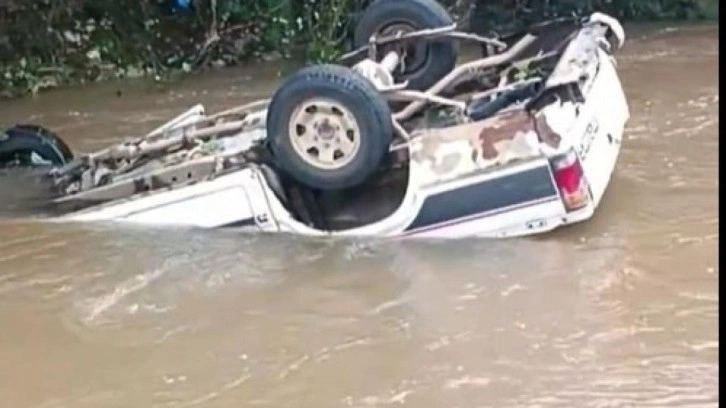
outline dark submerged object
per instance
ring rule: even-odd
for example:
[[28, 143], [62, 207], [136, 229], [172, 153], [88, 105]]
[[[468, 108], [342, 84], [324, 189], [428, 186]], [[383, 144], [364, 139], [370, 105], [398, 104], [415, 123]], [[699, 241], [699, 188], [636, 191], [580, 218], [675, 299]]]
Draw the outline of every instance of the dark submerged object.
[[0, 132], [0, 217], [33, 214], [49, 210], [49, 203], [56, 195], [53, 181], [48, 175], [50, 170], [69, 163], [74, 156], [70, 148], [57, 134], [41, 126], [25, 124], [18, 124]]
[[15, 167], [61, 166], [73, 160], [73, 154], [69, 146], [55, 133], [41, 126], [26, 124], [19, 124], [0, 132], [0, 170]]

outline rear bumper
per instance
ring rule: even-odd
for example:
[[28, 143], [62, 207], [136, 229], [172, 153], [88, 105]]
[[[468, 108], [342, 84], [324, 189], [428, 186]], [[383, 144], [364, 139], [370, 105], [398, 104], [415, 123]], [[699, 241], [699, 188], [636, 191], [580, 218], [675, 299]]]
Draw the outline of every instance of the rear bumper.
[[[546, 217], [531, 219], [523, 223], [512, 224], [509, 228], [504, 229], [491, 234], [486, 234], [486, 237], [497, 238], [513, 238], [537, 235], [549, 232], [561, 227], [586, 221], [593, 217], [597, 206], [589, 204], [579, 210], [567, 213], [563, 210], [558, 214]], [[546, 210], [543, 206], [541, 210]]]

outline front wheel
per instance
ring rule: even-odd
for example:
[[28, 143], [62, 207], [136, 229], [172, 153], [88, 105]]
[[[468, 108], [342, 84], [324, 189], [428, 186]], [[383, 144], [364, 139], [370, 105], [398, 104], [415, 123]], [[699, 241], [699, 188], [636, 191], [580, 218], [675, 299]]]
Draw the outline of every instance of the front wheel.
[[324, 190], [343, 189], [361, 184], [377, 170], [388, 151], [393, 135], [390, 108], [385, 100], [367, 79], [348, 68], [335, 65], [317, 65], [302, 69], [288, 79], [274, 95], [268, 108], [267, 123], [268, 140], [277, 165], [294, 179], [310, 187]]

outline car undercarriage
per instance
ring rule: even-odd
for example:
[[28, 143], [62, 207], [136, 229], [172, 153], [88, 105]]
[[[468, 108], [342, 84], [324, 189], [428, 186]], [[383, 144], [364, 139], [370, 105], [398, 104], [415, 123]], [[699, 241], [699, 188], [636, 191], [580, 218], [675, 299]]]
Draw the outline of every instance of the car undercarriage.
[[[342, 57], [339, 63], [307, 66], [285, 79], [272, 97], [209, 115], [198, 106], [142, 137], [133, 137], [99, 151], [74, 156], [69, 147], [53, 132], [38, 126], [18, 125], [6, 130], [0, 141], [0, 169], [41, 168], [44, 181], [41, 185], [55, 206], [71, 211], [102, 203], [200, 183], [249, 166], [262, 166], [282, 181], [286, 191], [299, 190], [307, 197], [352, 197], [372, 184], [380, 186], [391, 180], [403, 180], [408, 160], [427, 160], [419, 155], [412, 158], [408, 148], [413, 141], [425, 140], [435, 134], [472, 140], [472, 154], [494, 162], [501, 153], [496, 146], [509, 145], [522, 133], [533, 132], [542, 143], [557, 147], [558, 137], [537, 112], [555, 100], [577, 100], [583, 76], [590, 67], [568, 62], [587, 59], [594, 47], [620, 47], [624, 38], [617, 23], [603, 15], [549, 21], [505, 38], [487, 37], [459, 30], [442, 7], [433, 0], [381, 0], [370, 5], [360, 16], [354, 37], [356, 48]], [[469, 42], [480, 49], [481, 57], [458, 64], [459, 41]], [[470, 134], [469, 123], [488, 123], [476, 134]], [[405, 184], [388, 196], [400, 198]], [[600, 38], [610, 38], [608, 42], [594, 42]]]

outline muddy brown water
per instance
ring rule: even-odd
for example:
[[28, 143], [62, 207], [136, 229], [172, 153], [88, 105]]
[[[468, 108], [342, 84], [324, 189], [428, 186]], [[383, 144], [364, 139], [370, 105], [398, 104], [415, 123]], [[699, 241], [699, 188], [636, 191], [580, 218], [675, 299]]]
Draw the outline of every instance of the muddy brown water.
[[[632, 112], [618, 166], [599, 213], [588, 223], [536, 238], [445, 242], [350, 240], [331, 241], [292, 237], [245, 235], [229, 231], [169, 231], [122, 227], [50, 225], [14, 219], [0, 222], [0, 406], [9, 408], [194, 407], [710, 407], [718, 406], [718, 107], [718, 27], [651, 28], [633, 34], [618, 60]], [[0, 122], [35, 121], [57, 129], [78, 150], [94, 149], [126, 135], [147, 130], [199, 100], [214, 109], [267, 94], [275, 84], [277, 67], [257, 67], [202, 76], [163, 93], [125, 85], [119, 98], [114, 84], [53, 92], [38, 98], [0, 103]]]

